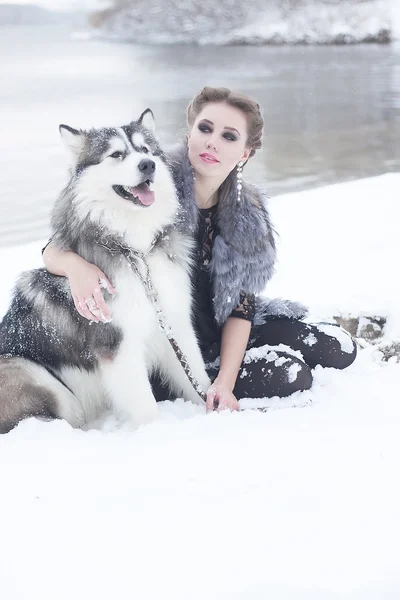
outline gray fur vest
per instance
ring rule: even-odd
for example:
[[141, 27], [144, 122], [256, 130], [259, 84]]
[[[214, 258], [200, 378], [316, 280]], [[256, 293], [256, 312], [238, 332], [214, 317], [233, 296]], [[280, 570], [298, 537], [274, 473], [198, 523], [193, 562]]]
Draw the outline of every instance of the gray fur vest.
[[[307, 309], [298, 303], [280, 299], [270, 299], [257, 295], [263, 292], [274, 271], [276, 252], [273, 228], [270, 221], [266, 198], [262, 190], [248, 183], [243, 182], [241, 201], [237, 201], [236, 178], [232, 175], [222, 184], [230, 186], [226, 199], [218, 204], [218, 225], [221, 233], [215, 239], [210, 267], [213, 278], [213, 299], [216, 321], [221, 326], [239, 303], [241, 291], [256, 295], [256, 313], [254, 321], [255, 326], [261, 324], [269, 317], [287, 317], [299, 319], [306, 315]], [[169, 153], [169, 160], [182, 210], [177, 220], [179, 228], [186, 233], [195, 234], [198, 225], [199, 211], [195, 198], [193, 170], [189, 161], [186, 148], [182, 147]]]

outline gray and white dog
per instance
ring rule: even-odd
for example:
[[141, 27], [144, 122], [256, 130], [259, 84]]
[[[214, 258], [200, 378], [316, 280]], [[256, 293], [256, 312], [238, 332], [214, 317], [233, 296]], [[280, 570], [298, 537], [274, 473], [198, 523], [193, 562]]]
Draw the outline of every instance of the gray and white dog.
[[[179, 345], [186, 356], [193, 374], [204, 390], [210, 385], [191, 321], [191, 292], [189, 271], [192, 240], [173, 226], [180, 208], [165, 156], [154, 135], [154, 120], [151, 111], [147, 109], [138, 120], [119, 128], [106, 128], [84, 131], [61, 125], [60, 133], [72, 156], [71, 178], [54, 206], [51, 222], [54, 242], [62, 249], [74, 251], [106, 273], [117, 290], [115, 298], [105, 292], [113, 316], [112, 323], [90, 323], [76, 311], [67, 278], [52, 275], [44, 268], [23, 273], [16, 285], [10, 307], [0, 325], [0, 433], [6, 433], [25, 417], [63, 418], [75, 427], [81, 427], [102, 410], [111, 407], [126, 417], [136, 426], [153, 420], [158, 413], [148, 376], [157, 369], [170, 385], [172, 392], [196, 403], [202, 402], [190, 383], [165, 334], [159, 329], [155, 310], [138, 273], [145, 277], [145, 264], [138, 255], [145, 256], [160, 305]], [[126, 258], [133, 257], [133, 264]]]

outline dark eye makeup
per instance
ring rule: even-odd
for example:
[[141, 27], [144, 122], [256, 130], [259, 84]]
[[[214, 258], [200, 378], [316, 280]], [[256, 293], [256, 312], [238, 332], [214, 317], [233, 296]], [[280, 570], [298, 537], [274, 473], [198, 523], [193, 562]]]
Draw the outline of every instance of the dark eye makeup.
[[[212, 131], [209, 125], [205, 123], [199, 123], [198, 128], [201, 132], [206, 133], [207, 133]], [[229, 132], [224, 132], [223, 137], [229, 141], [235, 141], [237, 140], [237, 136], [233, 133]]]

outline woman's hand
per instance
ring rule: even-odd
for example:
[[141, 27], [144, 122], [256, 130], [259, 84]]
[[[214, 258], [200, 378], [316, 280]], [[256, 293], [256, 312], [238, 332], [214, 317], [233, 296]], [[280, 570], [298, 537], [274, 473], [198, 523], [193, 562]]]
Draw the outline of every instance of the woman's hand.
[[222, 382], [218, 382], [218, 377], [207, 391], [206, 409], [208, 413], [214, 410], [218, 412], [228, 409], [232, 411], [239, 410], [240, 408], [239, 403], [228, 385]]
[[72, 253], [65, 268], [65, 273], [69, 280], [71, 291], [75, 306], [80, 315], [91, 321], [108, 323], [112, 320], [111, 312], [104, 300], [101, 288], [106, 289], [111, 295], [115, 295], [116, 291], [103, 272], [95, 265], [86, 261], [81, 257]]

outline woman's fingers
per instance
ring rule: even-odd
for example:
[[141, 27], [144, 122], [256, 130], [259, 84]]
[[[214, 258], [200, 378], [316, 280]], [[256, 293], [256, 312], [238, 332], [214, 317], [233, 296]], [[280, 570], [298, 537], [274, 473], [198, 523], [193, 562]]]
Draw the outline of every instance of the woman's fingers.
[[116, 295], [117, 292], [110, 282], [102, 272], [100, 272], [99, 277], [99, 281], [100, 287], [106, 289], [108, 293], [112, 295], [112, 296]]
[[214, 402], [216, 401], [216, 397], [217, 393], [215, 388], [212, 385], [207, 392], [206, 407], [206, 411], [209, 412], [214, 410]]
[[218, 407], [216, 408], [217, 412], [220, 412], [224, 410], [232, 410], [230, 411], [238, 410], [237, 404], [238, 403], [232, 400], [220, 400], [218, 404]]
[[[78, 302], [80, 309], [79, 311], [82, 316], [91, 321], [98, 322], [100, 322], [100, 318], [99, 320], [91, 311], [88, 305], [89, 298], [84, 299], [80, 298]], [[95, 302], [93, 298], [92, 299], [93, 303]], [[94, 303], [93, 306], [94, 308]]]
[[97, 320], [97, 322], [103, 321], [105, 320], [101, 311], [98, 306], [96, 299], [93, 298], [93, 296], [89, 296], [91, 297], [85, 298], [85, 302], [91, 314], [95, 316]]
[[75, 296], [73, 296], [73, 299], [75, 307], [78, 313], [83, 317], [85, 317], [85, 314], [84, 314], [79, 301], [77, 297]]
[[102, 288], [106, 289], [111, 295], [115, 295], [116, 291], [104, 273], [95, 265], [90, 263], [79, 257], [79, 261], [75, 265], [68, 274], [69, 283], [75, 306], [79, 314], [90, 321], [107, 323], [112, 320], [110, 311], [103, 297]]
[[207, 392], [206, 407], [207, 412], [215, 411], [220, 412], [224, 410], [230, 410], [232, 411], [239, 410], [240, 406], [236, 398], [230, 390], [225, 388], [222, 386], [212, 384]]
[[110, 311], [103, 297], [100, 287], [96, 287], [93, 291], [93, 296], [96, 304], [96, 308], [97, 312], [94, 313], [104, 322], [110, 322], [112, 319]]

